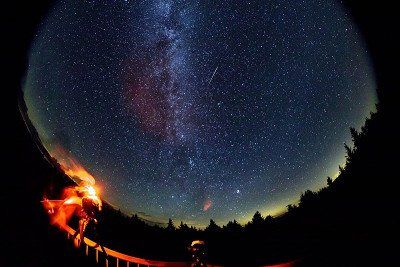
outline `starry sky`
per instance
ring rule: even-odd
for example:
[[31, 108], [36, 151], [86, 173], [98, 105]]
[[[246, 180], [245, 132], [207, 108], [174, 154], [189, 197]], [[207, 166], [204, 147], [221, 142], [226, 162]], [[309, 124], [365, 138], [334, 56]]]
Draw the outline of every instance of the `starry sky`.
[[45, 146], [54, 157], [62, 160], [57, 148], [61, 147], [84, 166], [95, 178], [104, 199], [128, 213], [136, 213], [149, 220], [164, 222], [169, 218], [198, 226], [206, 226], [211, 218], [222, 225], [233, 219], [246, 223], [257, 209], [264, 215], [277, 213], [285, 209], [286, 205], [297, 201], [302, 191], [324, 187], [328, 175], [334, 177], [344, 160], [343, 142], [350, 143], [349, 126], [360, 127], [376, 103], [374, 74], [363, 40], [347, 11], [337, 1], [286, 1], [178, 1], [174, 0], [130, 1], [58, 1], [41, 24], [31, 48], [24, 90], [29, 115]]

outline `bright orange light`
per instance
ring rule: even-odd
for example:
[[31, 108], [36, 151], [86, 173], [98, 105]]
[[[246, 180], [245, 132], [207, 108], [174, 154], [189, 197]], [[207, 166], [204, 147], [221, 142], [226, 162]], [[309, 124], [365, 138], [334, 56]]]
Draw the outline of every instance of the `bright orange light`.
[[51, 218], [51, 223], [61, 226], [66, 226], [68, 222], [74, 214], [80, 214], [79, 210], [82, 210], [82, 198], [89, 198], [95, 202], [101, 211], [102, 203], [98, 195], [95, 186], [94, 188], [95, 181], [94, 177], [73, 157], [71, 153], [57, 144], [52, 150], [50, 154], [57, 160], [65, 174], [66, 174], [78, 184], [78, 186], [65, 188], [62, 193], [61, 200], [52, 200], [44, 199], [42, 202]]
[[77, 191], [78, 190], [85, 195], [83, 196], [91, 199], [96, 203], [98, 204], [100, 210], [101, 210], [102, 204], [102, 203], [100, 199], [97, 194], [96, 190], [93, 186], [89, 185], [86, 185], [82, 187], [77, 187]]
[[52, 148], [51, 155], [56, 158], [62, 169], [65, 173], [79, 184], [83, 183], [93, 185], [95, 184], [95, 180], [93, 176], [88, 172], [86, 170], [68, 151], [61, 147], [62, 146], [57, 145], [53, 150]]
[[88, 196], [97, 196], [95, 188], [92, 186], [85, 186], [86, 191]]
[[50, 222], [61, 227], [66, 226], [74, 214], [79, 214], [78, 210], [82, 209], [82, 199], [86, 197], [91, 199], [98, 204], [100, 211], [102, 207], [102, 202], [96, 192], [95, 188], [91, 185], [86, 185], [82, 186], [69, 187], [65, 188], [62, 195], [64, 199], [60, 200], [49, 200], [45, 198], [42, 202], [45, 208], [50, 216]]

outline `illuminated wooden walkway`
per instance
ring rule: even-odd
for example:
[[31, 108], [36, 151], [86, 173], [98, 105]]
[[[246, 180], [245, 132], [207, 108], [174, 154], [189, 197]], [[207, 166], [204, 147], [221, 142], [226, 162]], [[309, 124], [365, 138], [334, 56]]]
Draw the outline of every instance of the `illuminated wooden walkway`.
[[[131, 256], [116, 251], [106, 247], [103, 247], [108, 255], [108, 259], [104, 257], [105, 258], [104, 262], [106, 267], [110, 267], [110, 265], [118, 267], [144, 267], [142, 266], [151, 267], [190, 267], [192, 262], [169, 262], [149, 260]], [[86, 237], [84, 237], [84, 243], [81, 242], [81, 246], [84, 246], [86, 256], [89, 256], [90, 251], [94, 250], [96, 262], [100, 264], [99, 257], [99, 253], [103, 253], [99, 245], [97, 247], [97, 243], [93, 241]], [[59, 225], [61, 229], [65, 231], [67, 234], [68, 239], [73, 238], [75, 233], [75, 230], [68, 226], [63, 226]], [[264, 266], [265, 267], [294, 267], [296, 262], [290, 262], [281, 264]], [[207, 264], [208, 267], [222, 267], [222, 266], [210, 264]], [[79, 235], [74, 237], [79, 240]]]

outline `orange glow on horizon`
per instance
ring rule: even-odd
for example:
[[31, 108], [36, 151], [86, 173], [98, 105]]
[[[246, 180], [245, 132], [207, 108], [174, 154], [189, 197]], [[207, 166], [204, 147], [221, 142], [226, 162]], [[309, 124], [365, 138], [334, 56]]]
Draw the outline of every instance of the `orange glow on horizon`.
[[95, 184], [95, 180], [93, 176], [71, 155], [71, 153], [59, 145], [58, 145], [51, 151], [51, 155], [56, 158], [61, 167], [65, 174], [69, 176], [72, 179], [79, 184], [83, 183], [93, 185]]

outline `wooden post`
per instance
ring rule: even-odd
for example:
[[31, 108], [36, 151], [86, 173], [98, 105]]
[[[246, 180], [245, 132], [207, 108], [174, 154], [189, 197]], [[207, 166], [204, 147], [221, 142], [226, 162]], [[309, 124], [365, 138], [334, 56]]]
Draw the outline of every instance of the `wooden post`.
[[87, 257], [88, 255], [89, 247], [86, 243], [86, 248], [85, 251]]
[[108, 259], [106, 257], [106, 267], [108, 267], [109, 263], [108, 265]]
[[96, 263], [98, 263], [98, 250], [96, 249], [95, 248], [96, 252]]
[[119, 260], [120, 259], [116, 258], [116, 267], [119, 267]]
[[127, 262], [126, 267], [130, 267], [130, 262], [128, 261], [127, 260], [126, 264]]

